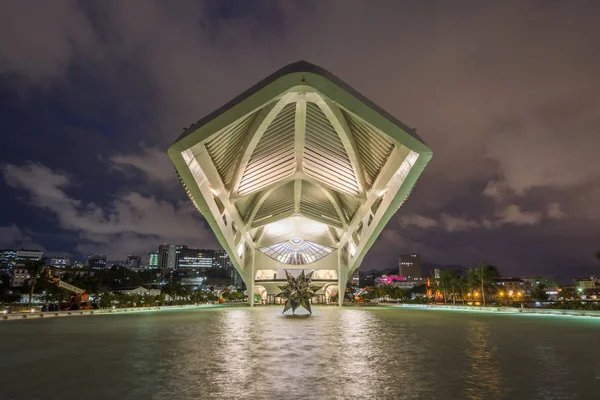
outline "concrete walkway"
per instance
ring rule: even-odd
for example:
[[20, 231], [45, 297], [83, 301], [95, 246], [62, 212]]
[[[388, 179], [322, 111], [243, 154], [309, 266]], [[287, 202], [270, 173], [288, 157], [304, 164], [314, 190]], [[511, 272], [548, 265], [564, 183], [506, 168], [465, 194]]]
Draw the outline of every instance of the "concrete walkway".
[[483, 307], [473, 306], [451, 305], [416, 304], [415, 304], [389, 304], [390, 307], [419, 309], [446, 310], [452, 310], [470, 312], [489, 312], [511, 314], [553, 315], [562, 316], [590, 317], [600, 317], [600, 311], [584, 310], [551, 309], [537, 308], [496, 307]]
[[217, 307], [227, 307], [245, 305], [244, 303], [234, 303], [230, 304], [210, 304], [190, 305], [168, 306], [139, 307], [106, 309], [84, 310], [62, 311], [38, 312], [10, 313], [6, 313], [0, 314], [0, 321], [31, 319], [42, 319], [66, 317], [115, 314], [134, 313], [169, 310], [190, 309]]

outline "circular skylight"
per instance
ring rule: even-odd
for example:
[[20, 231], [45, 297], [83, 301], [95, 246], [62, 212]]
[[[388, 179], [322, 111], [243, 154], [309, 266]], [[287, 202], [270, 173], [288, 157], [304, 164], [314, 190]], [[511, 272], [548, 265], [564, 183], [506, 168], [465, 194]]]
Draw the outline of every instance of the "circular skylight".
[[282, 263], [292, 265], [302, 265], [312, 263], [326, 256], [331, 253], [333, 249], [311, 242], [302, 240], [304, 239], [295, 237], [287, 241], [259, 249], [262, 252], [266, 255], [275, 260]]

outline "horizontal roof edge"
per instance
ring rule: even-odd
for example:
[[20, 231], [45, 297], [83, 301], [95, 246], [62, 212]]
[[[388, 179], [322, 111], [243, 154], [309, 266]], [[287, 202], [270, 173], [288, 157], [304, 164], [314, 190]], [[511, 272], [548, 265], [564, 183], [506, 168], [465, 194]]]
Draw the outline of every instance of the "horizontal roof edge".
[[225, 112], [243, 101], [259, 91], [271, 83], [284, 76], [295, 73], [311, 73], [322, 76], [335, 84], [396, 125], [405, 131], [426, 146], [423, 140], [416, 134], [415, 130], [409, 127], [387, 112], [336, 76], [325, 69], [303, 60], [287, 65], [263, 79], [233, 99], [188, 127], [183, 132], [173, 143], [174, 144]]

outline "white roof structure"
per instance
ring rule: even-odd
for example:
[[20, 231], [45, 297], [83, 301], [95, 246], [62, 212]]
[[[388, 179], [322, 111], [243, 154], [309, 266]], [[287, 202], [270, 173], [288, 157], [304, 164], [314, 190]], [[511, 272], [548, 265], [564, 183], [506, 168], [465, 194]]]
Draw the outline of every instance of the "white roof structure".
[[256, 292], [259, 285], [267, 292], [275, 291], [282, 269], [321, 271], [324, 281], [335, 277], [338, 292], [343, 293], [349, 276], [360, 264], [366, 253], [387, 222], [404, 201], [433, 154], [413, 131], [330, 73], [314, 65], [301, 61], [284, 67], [187, 129], [169, 149], [168, 153], [192, 202], [204, 216], [250, 290]]

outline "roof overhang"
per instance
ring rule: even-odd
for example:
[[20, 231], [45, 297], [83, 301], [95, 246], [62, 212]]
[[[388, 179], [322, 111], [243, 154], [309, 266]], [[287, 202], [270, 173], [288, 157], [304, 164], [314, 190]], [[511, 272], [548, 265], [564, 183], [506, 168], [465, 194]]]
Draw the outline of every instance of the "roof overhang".
[[415, 132], [327, 71], [314, 65], [301, 61], [282, 68], [228, 103], [191, 126], [170, 146], [168, 153], [191, 200], [204, 216], [237, 269], [241, 272], [250, 261], [251, 253], [268, 241], [266, 225], [291, 218], [301, 218], [329, 227], [321, 237], [311, 237], [309, 241], [340, 250], [342, 260], [351, 271], [359, 266], [366, 253], [389, 220], [405, 200], [432, 156], [432, 152]]

